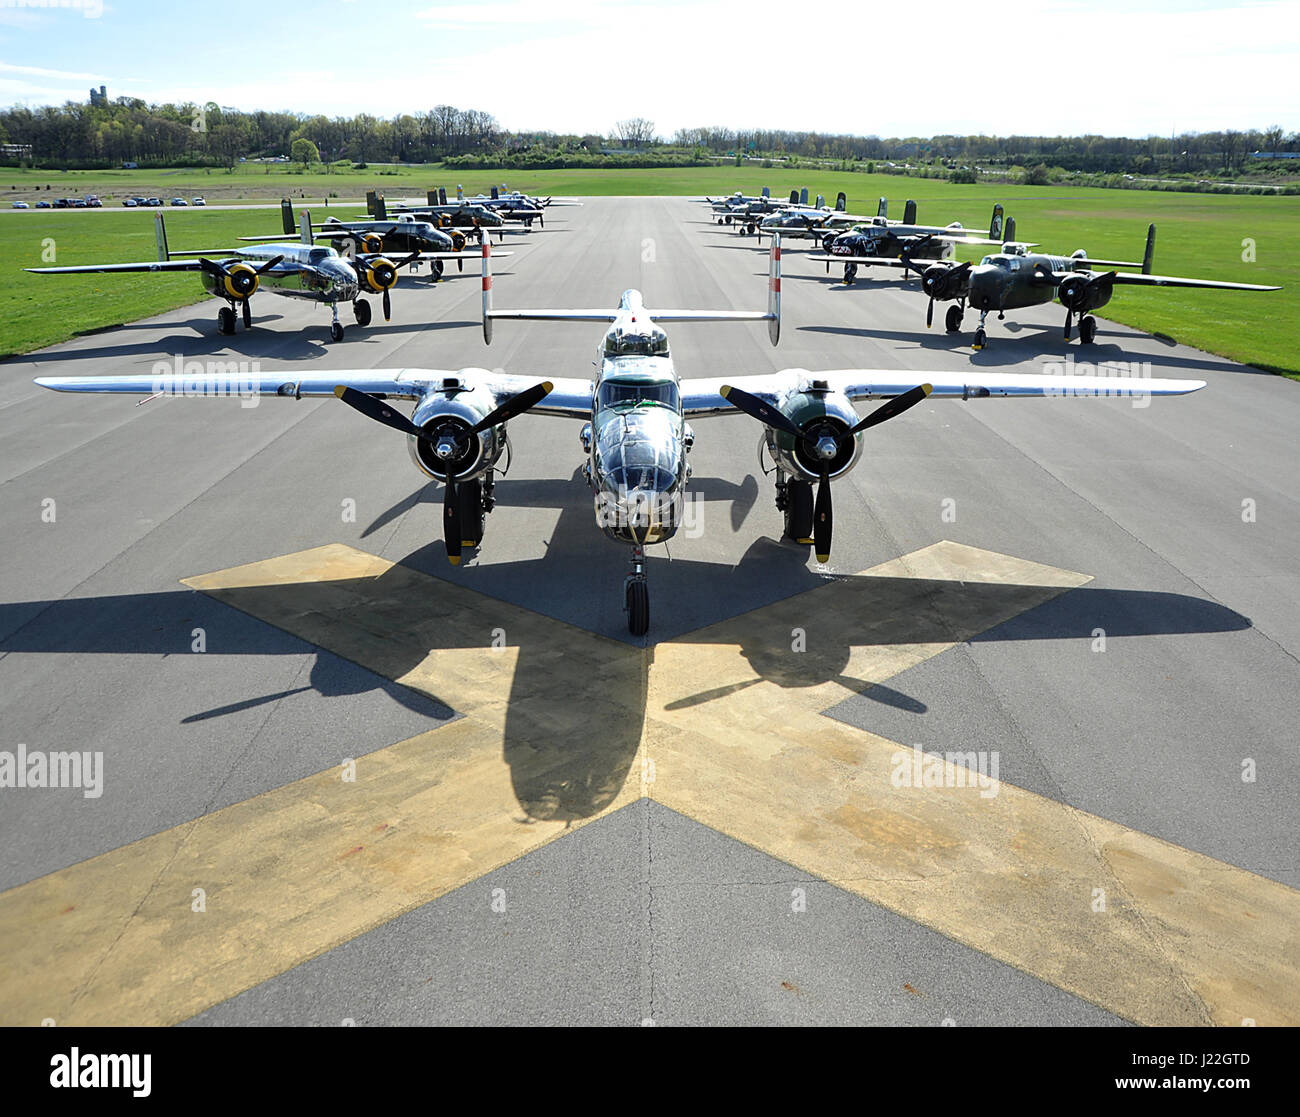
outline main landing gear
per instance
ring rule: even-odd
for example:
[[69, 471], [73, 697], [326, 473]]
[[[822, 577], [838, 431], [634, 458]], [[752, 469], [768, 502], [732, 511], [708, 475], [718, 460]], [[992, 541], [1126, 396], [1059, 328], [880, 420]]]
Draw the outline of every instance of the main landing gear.
[[952, 333], [959, 332], [964, 314], [964, 307], [958, 304], [955, 304], [947, 309], [945, 317], [945, 327], [947, 332]]
[[1096, 332], [1096, 319], [1090, 315], [1085, 315], [1079, 319], [1078, 325], [1080, 344], [1091, 344], [1094, 340]]
[[776, 506], [784, 515], [783, 537], [802, 545], [811, 545], [813, 541], [814, 497], [812, 483], [796, 478], [786, 480], [784, 474], [778, 474], [776, 485]]
[[218, 327], [219, 333], [225, 336], [235, 335], [236, 327], [236, 313], [233, 304], [219, 309], [218, 316]]
[[635, 636], [644, 636], [649, 630], [649, 605], [648, 584], [644, 568], [645, 562], [644, 547], [640, 544], [634, 544], [632, 548], [632, 568], [625, 580], [625, 610], [627, 614], [629, 632]]
[[854, 263], [845, 263], [842, 280], [845, 285], [851, 285], [856, 281], [858, 266]]
[[368, 302], [364, 299], [359, 298], [353, 302], [353, 311], [355, 319], [358, 325], [363, 328], [370, 324], [372, 316], [371, 308]]

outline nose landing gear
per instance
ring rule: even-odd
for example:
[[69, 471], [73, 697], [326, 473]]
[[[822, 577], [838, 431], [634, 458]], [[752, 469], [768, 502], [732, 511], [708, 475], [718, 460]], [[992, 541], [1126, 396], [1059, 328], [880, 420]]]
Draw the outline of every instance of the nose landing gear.
[[635, 636], [643, 636], [647, 633], [649, 625], [649, 606], [648, 583], [644, 568], [644, 547], [640, 544], [634, 544], [632, 548], [632, 569], [625, 580], [625, 610], [627, 614], [629, 632]]

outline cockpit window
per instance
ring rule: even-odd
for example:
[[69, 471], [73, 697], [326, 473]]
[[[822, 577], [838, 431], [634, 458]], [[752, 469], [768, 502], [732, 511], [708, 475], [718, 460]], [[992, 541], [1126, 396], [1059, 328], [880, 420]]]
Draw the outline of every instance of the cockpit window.
[[318, 264], [323, 262], [335, 254], [333, 250], [329, 248], [313, 248], [309, 251], [308, 258], [308, 263], [313, 264]]
[[619, 326], [607, 332], [605, 343], [605, 355], [610, 357], [629, 355], [668, 356], [667, 334], [652, 326], [643, 331], [635, 331]]
[[676, 384], [670, 381], [660, 382], [624, 382], [607, 380], [602, 382], [599, 391], [599, 404], [603, 407], [646, 404], [661, 404], [675, 410], [679, 410], [679, 392]]

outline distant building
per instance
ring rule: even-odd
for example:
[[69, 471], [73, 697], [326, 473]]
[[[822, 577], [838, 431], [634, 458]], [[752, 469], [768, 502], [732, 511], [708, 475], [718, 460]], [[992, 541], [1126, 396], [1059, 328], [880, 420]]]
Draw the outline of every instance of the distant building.
[[106, 87], [102, 84], [97, 92], [93, 87], [89, 90], [91, 106], [107, 106], [108, 102]]
[[1263, 159], [1300, 159], [1300, 152], [1270, 152], [1257, 151], [1250, 153], [1252, 158]]

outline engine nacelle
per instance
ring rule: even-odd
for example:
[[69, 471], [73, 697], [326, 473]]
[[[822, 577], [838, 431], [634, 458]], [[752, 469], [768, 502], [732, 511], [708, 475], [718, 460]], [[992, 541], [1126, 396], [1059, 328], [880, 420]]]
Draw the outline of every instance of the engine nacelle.
[[[805, 437], [798, 439], [772, 428], [766, 428], [764, 440], [768, 453], [784, 472], [811, 482], [820, 478], [823, 461], [815, 452], [816, 440], [829, 436], [838, 440], [860, 420], [848, 398], [840, 392], [829, 390], [823, 381], [814, 381], [776, 400], [776, 408], [797, 426]], [[835, 454], [829, 461], [828, 476], [833, 479], [848, 473], [857, 463], [861, 454], [861, 436], [840, 441]]]
[[483, 389], [470, 390], [460, 378], [447, 378], [420, 400], [411, 421], [434, 437], [434, 441], [408, 435], [408, 448], [413, 462], [425, 475], [445, 483], [449, 474], [459, 483], [481, 476], [494, 466], [508, 445], [504, 423], [471, 436], [466, 434], [496, 406], [496, 401]]
[[223, 285], [225, 297], [241, 301], [250, 298], [257, 290], [259, 286], [259, 277], [256, 269], [247, 263], [237, 262], [226, 269], [226, 274], [223, 278]]
[[922, 288], [925, 294], [938, 301], [954, 299], [960, 296], [963, 286], [968, 280], [970, 267], [968, 264], [955, 267], [936, 265], [927, 268], [922, 275]]
[[1108, 273], [1089, 277], [1075, 275], [1065, 280], [1058, 289], [1058, 296], [1061, 303], [1072, 311], [1083, 312], [1093, 310], [1105, 305], [1110, 299], [1113, 293], [1113, 275]]
[[364, 262], [359, 260], [355, 262], [359, 276], [363, 284], [373, 293], [380, 293], [395, 286], [398, 277], [396, 265], [383, 256]]

